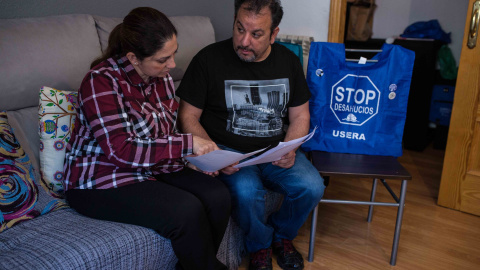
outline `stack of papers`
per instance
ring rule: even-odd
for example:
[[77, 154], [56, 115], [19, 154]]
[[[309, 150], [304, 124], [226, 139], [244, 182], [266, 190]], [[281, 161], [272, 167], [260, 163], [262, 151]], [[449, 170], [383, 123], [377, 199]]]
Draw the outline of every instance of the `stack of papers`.
[[[245, 154], [224, 150], [219, 150], [213, 151], [204, 155], [193, 157], [186, 157], [187, 160], [201, 170], [207, 172], [212, 172], [217, 171], [237, 162], [261, 152], [269, 147]], [[277, 146], [254, 158], [245, 161], [234, 166], [235, 168], [239, 168], [252, 165], [276, 161], [289, 152], [295, 149], [305, 142], [312, 138], [315, 132], [316, 127], [312, 132], [303, 137], [286, 142], [280, 142]]]

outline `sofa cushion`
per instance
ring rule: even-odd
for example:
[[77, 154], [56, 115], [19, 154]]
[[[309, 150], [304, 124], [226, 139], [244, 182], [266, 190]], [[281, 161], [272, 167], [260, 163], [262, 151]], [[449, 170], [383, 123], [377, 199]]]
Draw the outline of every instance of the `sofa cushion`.
[[97, 31], [102, 52], [106, 52], [105, 51], [108, 46], [108, 41], [110, 33], [117, 25], [123, 22], [123, 18], [107, 17], [93, 15], [94, 21], [95, 19], [95, 24]]
[[26, 108], [13, 111], [7, 111], [8, 121], [11, 127], [13, 128], [16, 139], [17, 139], [27, 155], [29, 156], [31, 162], [34, 167], [35, 179], [40, 179], [39, 147], [40, 140], [38, 134], [38, 104], [37, 106], [31, 107]]
[[28, 222], [23, 223], [0, 234], [0, 269], [15, 269], [19, 270], [42, 269], [48, 270], [89, 269], [115, 270], [120, 269], [174, 269], [177, 259], [172, 249], [170, 241], [162, 237], [150, 229], [133, 225], [92, 219], [79, 214], [72, 209], [65, 209], [47, 214]]
[[66, 207], [65, 203], [49, 196], [45, 192], [37, 183], [34, 176], [34, 168], [15, 136], [13, 130], [9, 124], [6, 112], [0, 112], [0, 232], [4, 231], [20, 223], [34, 218], [38, 216], [60, 208]]
[[59, 90], [45, 86], [40, 89], [40, 97], [38, 110], [39, 122], [40, 148], [40, 158], [41, 180], [43, 184], [47, 187], [52, 196], [59, 197], [64, 197], [64, 192], [63, 184], [64, 176], [64, 165], [66, 146], [70, 139], [74, 126], [75, 120], [77, 116], [75, 106], [77, 99], [78, 92]]
[[[205, 46], [215, 42], [215, 36], [213, 26], [209, 18], [200, 16], [173, 16], [169, 18], [177, 29], [178, 35], [177, 39], [179, 46], [178, 52], [175, 58], [176, 68], [171, 70], [171, 75], [174, 81], [182, 79], [185, 71], [194, 55]], [[101, 46], [103, 51], [107, 48], [109, 35], [115, 26], [122, 22], [124, 18], [113, 18], [98, 16], [94, 15]]]
[[174, 16], [170, 18], [177, 30], [178, 34], [177, 40], [179, 45], [178, 52], [175, 59], [177, 67], [184, 71], [186, 70], [192, 58], [203, 48], [215, 42], [215, 35], [213, 27], [209, 18], [200, 16]]
[[94, 20], [91, 15], [63, 15], [39, 18], [5, 19], [0, 19], [0, 49], [2, 60], [0, 67], [0, 73], [2, 77], [0, 81], [0, 110], [13, 110], [38, 105], [38, 91], [44, 84], [60, 89], [77, 89], [88, 70], [92, 61], [101, 54], [100, 46]]

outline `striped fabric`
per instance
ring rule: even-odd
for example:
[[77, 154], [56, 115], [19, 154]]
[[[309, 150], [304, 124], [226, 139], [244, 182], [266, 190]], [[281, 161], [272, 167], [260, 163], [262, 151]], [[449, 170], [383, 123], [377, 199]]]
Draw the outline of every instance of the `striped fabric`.
[[117, 270], [122, 269], [174, 269], [177, 259], [171, 247], [170, 241], [160, 236], [152, 230], [137, 226], [93, 219], [80, 215], [71, 209], [57, 210], [51, 213], [20, 224], [0, 234], [0, 269], [50, 270], [87, 269]]
[[[138, 226], [93, 219], [80, 215], [72, 209], [62, 209], [20, 224], [0, 234], [0, 269], [31, 270], [53, 270], [86, 269], [99, 270], [146, 269], [173, 270], [177, 261], [169, 240], [160, 236], [152, 230]], [[240, 264], [245, 253], [244, 244], [244, 233], [231, 218], [218, 253], [216, 257], [230, 269], [237, 269]], [[282, 195], [269, 191], [266, 197], [268, 214], [274, 212], [280, 204], [282, 199]]]
[[163, 78], [152, 78], [146, 84], [126, 57], [118, 59], [109, 58], [92, 69], [85, 77], [79, 89], [77, 115], [74, 130], [71, 138], [67, 145], [65, 167], [65, 182], [66, 190], [75, 188], [84, 189], [96, 188], [101, 189], [114, 188], [129, 184], [146, 180], [155, 180], [153, 174], [174, 172], [183, 169], [182, 157], [192, 154], [193, 143], [191, 134], [182, 134], [176, 133], [176, 123], [178, 103], [175, 99], [175, 92], [172, 78], [168, 74]]

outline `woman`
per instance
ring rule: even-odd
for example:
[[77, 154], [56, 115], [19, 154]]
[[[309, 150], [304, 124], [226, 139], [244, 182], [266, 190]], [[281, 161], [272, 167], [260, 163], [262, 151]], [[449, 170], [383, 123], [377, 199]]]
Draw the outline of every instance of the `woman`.
[[215, 258], [228, 223], [230, 212], [230, 194], [223, 184], [211, 176], [186, 167], [183, 157], [193, 154], [200, 155], [217, 149], [213, 143], [190, 134], [179, 134], [175, 132], [178, 103], [175, 99], [173, 82], [168, 71], [175, 67], [174, 57], [178, 47], [175, 28], [166, 16], [155, 9], [143, 7], [133, 9], [110, 34], [108, 47], [103, 56], [93, 62], [79, 89], [78, 104], [78, 113], [73, 134], [67, 148], [65, 171], [66, 198], [72, 208], [89, 217], [144, 226], [153, 229], [161, 235], [170, 239], [175, 253], [179, 260], [178, 269], [225, 269], [226, 267]]

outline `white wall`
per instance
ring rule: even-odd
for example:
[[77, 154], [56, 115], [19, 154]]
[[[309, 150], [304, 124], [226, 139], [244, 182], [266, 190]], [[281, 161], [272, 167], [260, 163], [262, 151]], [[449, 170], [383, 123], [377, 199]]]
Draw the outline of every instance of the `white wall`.
[[315, 41], [327, 41], [330, 4], [330, 0], [283, 0], [282, 4], [284, 11], [284, 16], [280, 26], [280, 34], [309, 36], [313, 36]]
[[452, 42], [449, 46], [458, 64], [462, 47], [463, 37], [467, 11], [468, 7], [468, 0], [376, 0], [377, 8], [374, 15], [373, 32], [373, 38], [385, 38], [401, 35], [407, 26], [419, 21], [428, 21], [434, 19], [438, 20], [443, 30], [448, 33], [451, 32], [451, 36]]
[[[158, 9], [168, 16], [197, 15], [210, 17], [215, 30], [217, 40], [228, 39], [231, 35], [234, 12], [233, 0], [139, 0], [134, 1], [128, 0], [34, 0], [0, 0], [0, 19], [48, 16], [66, 14], [82, 13], [113, 17], [123, 17], [132, 9], [139, 6], [150, 6]], [[283, 0], [284, 16], [280, 26], [282, 34], [289, 34], [313, 36], [316, 41], [326, 41], [328, 34], [328, 23], [330, 0]]]

